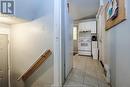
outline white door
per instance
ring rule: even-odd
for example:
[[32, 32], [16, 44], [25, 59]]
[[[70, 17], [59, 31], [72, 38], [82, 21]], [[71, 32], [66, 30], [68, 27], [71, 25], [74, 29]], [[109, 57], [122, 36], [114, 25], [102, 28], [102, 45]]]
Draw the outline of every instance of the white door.
[[70, 19], [68, 15], [68, 20], [66, 25], [65, 34], [65, 79], [66, 79], [73, 66], [73, 35], [72, 37], [73, 33], [73, 23], [71, 19], [71, 17]]
[[7, 63], [8, 59], [8, 35], [4, 34], [0, 34], [0, 87], [8, 87], [8, 61]]

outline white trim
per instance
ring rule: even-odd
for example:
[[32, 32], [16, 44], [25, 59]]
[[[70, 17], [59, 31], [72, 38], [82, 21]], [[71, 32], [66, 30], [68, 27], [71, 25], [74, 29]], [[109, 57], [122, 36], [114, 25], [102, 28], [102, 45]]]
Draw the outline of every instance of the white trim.
[[128, 0], [125, 0], [125, 5], [126, 15], [126, 19], [128, 19], [128, 8], [129, 10], [128, 5]]
[[61, 28], [62, 30], [61, 26], [62, 28], [61, 24], [61, 20], [62, 16], [61, 18], [62, 14], [61, 8], [62, 4], [61, 6], [63, 0], [54, 0], [54, 40], [53, 38], [54, 42], [54, 85], [52, 86], [57, 87], [63, 86], [62, 85], [62, 49], [61, 45], [62, 47], [61, 43], [62, 45], [61, 40], [62, 42], [61, 37]]
[[106, 80], [109, 84], [111, 82], [110, 79], [111, 78], [110, 71], [110, 66], [106, 64], [104, 64], [104, 68], [106, 72]]

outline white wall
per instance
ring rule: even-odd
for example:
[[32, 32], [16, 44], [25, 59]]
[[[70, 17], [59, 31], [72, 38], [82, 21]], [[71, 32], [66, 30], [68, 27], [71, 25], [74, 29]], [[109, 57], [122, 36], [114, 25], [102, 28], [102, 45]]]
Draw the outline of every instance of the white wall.
[[106, 32], [106, 37], [107, 41], [106, 45], [107, 57], [109, 58], [110, 62], [111, 74], [111, 78], [113, 87], [130, 87], [130, 67], [129, 69], [130, 63], [130, 49], [129, 51], [130, 47], [130, 37], [129, 39], [130, 35], [130, 28], [129, 30], [130, 24], [129, 26], [130, 22], [130, 10], [128, 6], [130, 5], [130, 1], [129, 0], [125, 0], [126, 2], [127, 19], [127, 20], [119, 24], [111, 29], [107, 31]]
[[105, 55], [107, 55], [106, 52], [106, 47], [107, 39], [106, 41], [107, 33], [105, 30], [105, 20], [104, 13], [105, 15], [104, 10], [104, 8], [103, 8], [100, 15], [99, 14], [98, 27], [97, 34], [98, 32], [97, 36], [98, 34], [98, 40], [99, 54], [99, 60], [103, 62], [105, 66], [106, 63], [106, 65], [110, 65], [109, 62], [109, 60], [107, 56]]
[[14, 87], [37, 87], [35, 86], [42, 87], [50, 87], [53, 83], [53, 55], [40, 67], [38, 71], [33, 74], [26, 82], [21, 81], [17, 81], [17, 78], [26, 71], [29, 67], [45, 50], [50, 49], [51, 49], [53, 53], [53, 32], [54, 28], [53, 27], [53, 18], [54, 4], [54, 0], [15, 0], [15, 9], [16, 17], [17, 17], [29, 20], [34, 20], [29, 22], [13, 25], [12, 24], [11, 35], [11, 86]]
[[22, 74], [30, 67], [33, 62], [37, 60], [37, 59], [45, 50], [50, 49], [51, 49], [53, 53], [53, 22], [51, 17], [46, 16], [31, 22], [20, 24], [13, 25], [11, 31], [11, 78], [12, 87], [37, 87], [35, 86], [42, 87], [50, 87], [53, 83], [53, 55], [51, 55], [47, 61], [40, 67], [38, 71], [33, 74], [25, 83], [21, 81], [17, 81], [17, 78]]
[[126, 10], [127, 12], [127, 20], [124, 22], [115, 27], [114, 27], [110, 30], [108, 31], [107, 35], [108, 43], [107, 45], [108, 49], [107, 49], [111, 64], [111, 70], [112, 78], [113, 86], [118, 87], [129, 87], [130, 85], [130, 71], [129, 67], [130, 61], [130, 52], [129, 54], [130, 45], [129, 47], [130, 41], [130, 37], [129, 39], [130, 35], [129, 33], [130, 31], [129, 27], [130, 21], [130, 10], [128, 6], [129, 4], [130, 6], [130, 2], [129, 0], [125, 0], [127, 1], [126, 5], [127, 4]]
[[15, 0], [15, 15], [16, 17], [25, 19], [29, 20], [33, 20], [49, 14], [50, 14], [50, 9], [51, 7], [53, 11], [52, 5], [53, 1], [54, 0]]
[[67, 19], [66, 24], [67, 22], [65, 32], [65, 79], [67, 79], [67, 77], [73, 67], [73, 33], [72, 35], [73, 31], [73, 22], [71, 18], [67, 15]]

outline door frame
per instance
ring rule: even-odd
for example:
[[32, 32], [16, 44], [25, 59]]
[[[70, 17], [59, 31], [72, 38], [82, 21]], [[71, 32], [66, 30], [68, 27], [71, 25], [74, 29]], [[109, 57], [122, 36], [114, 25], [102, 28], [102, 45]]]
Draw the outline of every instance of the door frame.
[[8, 65], [7, 63], [8, 67], [7, 66], [8, 69], [8, 87], [11, 87], [10, 83], [10, 79], [11, 73], [10, 75], [11, 65], [11, 60], [10, 47], [10, 28], [9, 30], [10, 26], [6, 25], [0, 25], [0, 28], [2, 27], [4, 29], [0, 29], [0, 33], [0, 35], [8, 35], [8, 56], [7, 61]]
[[61, 27], [62, 22], [61, 24], [62, 18], [62, 9], [61, 11], [62, 7], [63, 0], [54, 0], [54, 40], [53, 38], [54, 42], [54, 82], [53, 87], [61, 87], [62, 85], [62, 77], [63, 79], [62, 75], [63, 77], [62, 68], [62, 61], [63, 63], [62, 58], [62, 37], [61, 32], [62, 34], [61, 30], [62, 32], [62, 25]]
[[53, 87], [62, 87], [64, 83], [65, 79], [65, 70], [64, 72], [65, 66], [64, 67], [65, 62], [65, 58], [64, 60], [65, 56], [65, 51], [64, 53], [65, 49], [65, 45], [64, 43], [65, 35], [63, 35], [63, 34], [65, 27], [65, 13], [66, 15], [65, 8], [67, 7], [65, 7], [67, 4], [67, 0], [54, 0], [54, 40], [53, 38], [54, 42], [53, 41], [54, 46], [53, 44], [54, 50], [54, 82]]

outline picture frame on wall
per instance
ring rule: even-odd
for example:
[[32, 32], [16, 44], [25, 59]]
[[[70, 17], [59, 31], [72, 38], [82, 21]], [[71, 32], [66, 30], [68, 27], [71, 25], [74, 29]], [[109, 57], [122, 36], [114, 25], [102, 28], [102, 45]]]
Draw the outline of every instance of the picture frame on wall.
[[112, 19], [110, 20], [114, 20], [118, 15], [118, 13], [119, 7], [118, 9], [118, 4], [117, 0], [109, 0], [108, 4], [109, 2], [109, 5], [107, 11], [107, 20]]
[[108, 2], [105, 8], [105, 14], [106, 12], [105, 17], [106, 17], [105, 20], [106, 21], [105, 25], [105, 29], [108, 30], [117, 25], [125, 20], [126, 20], [126, 13], [125, 4], [125, 0], [108, 0]]

